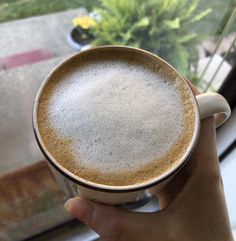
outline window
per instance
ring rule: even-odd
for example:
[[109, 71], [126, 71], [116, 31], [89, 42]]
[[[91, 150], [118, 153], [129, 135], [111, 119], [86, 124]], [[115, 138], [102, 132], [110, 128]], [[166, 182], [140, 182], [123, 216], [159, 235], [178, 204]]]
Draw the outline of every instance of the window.
[[[34, 139], [31, 121], [32, 105], [37, 91], [44, 78], [56, 65], [69, 56], [91, 45], [112, 44], [122, 44], [134, 46], [146, 49], [161, 56], [175, 67], [187, 78], [192, 80], [202, 91], [218, 91], [224, 94], [236, 95], [235, 89], [231, 88], [227, 81], [235, 72], [236, 60], [236, 9], [234, 0], [199, 1], [193, 0], [189, 1], [180, 0], [176, 6], [174, 1], [167, 1], [169, 5], [160, 0], [152, 1], [141, 1], [137, 0], [125, 1], [124, 6], [118, 0], [113, 6], [102, 1], [70, 0], [71, 1], [47, 0], [40, 1], [32, 0], [7, 1], [5, 0], [0, 2], [0, 77], [0, 144], [0, 240], [12, 241], [23, 240], [73, 220], [62, 207], [66, 198], [55, 182]], [[77, 23], [77, 27], [85, 36], [85, 41], [78, 40], [75, 44], [73, 33], [74, 27], [72, 21], [75, 17], [88, 15], [96, 21], [99, 28], [88, 33], [84, 31], [86, 28]], [[111, 10], [119, 6], [119, 10], [115, 18]], [[104, 9], [104, 13], [94, 12], [95, 7]], [[102, 14], [106, 14], [109, 24], [104, 25], [105, 18]], [[223, 175], [227, 167], [222, 163]], [[78, 224], [79, 229], [84, 225]]]

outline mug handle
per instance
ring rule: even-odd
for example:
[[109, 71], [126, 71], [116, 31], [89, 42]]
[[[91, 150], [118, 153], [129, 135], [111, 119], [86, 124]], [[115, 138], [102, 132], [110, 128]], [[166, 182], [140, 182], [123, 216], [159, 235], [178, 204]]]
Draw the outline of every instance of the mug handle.
[[200, 94], [196, 96], [195, 96], [199, 107], [200, 119], [202, 120], [208, 118], [206, 117], [214, 116], [216, 127], [218, 127], [226, 121], [229, 117], [231, 113], [231, 110], [229, 105], [225, 98], [221, 95], [217, 93], [203, 93], [205, 94]]

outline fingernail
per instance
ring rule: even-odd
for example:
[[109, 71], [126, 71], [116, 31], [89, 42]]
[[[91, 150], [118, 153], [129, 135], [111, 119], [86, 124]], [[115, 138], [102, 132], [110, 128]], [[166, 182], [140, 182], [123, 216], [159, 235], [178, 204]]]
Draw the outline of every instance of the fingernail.
[[74, 216], [82, 221], [87, 224], [89, 221], [92, 215], [93, 215], [94, 209], [93, 205], [87, 200], [82, 198], [76, 197], [77, 198], [72, 198], [66, 201], [64, 205], [67, 211], [71, 213]]
[[65, 209], [68, 211], [70, 211], [71, 204], [73, 203], [75, 198], [71, 198], [67, 200], [64, 204]]

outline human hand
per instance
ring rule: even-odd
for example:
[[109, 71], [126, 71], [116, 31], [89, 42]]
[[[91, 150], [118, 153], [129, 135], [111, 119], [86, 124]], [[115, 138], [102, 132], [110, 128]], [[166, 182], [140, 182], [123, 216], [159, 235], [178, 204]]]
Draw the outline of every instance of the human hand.
[[[145, 241], [149, 240], [172, 241], [176, 240], [181, 241], [229, 241], [233, 240], [228, 217], [221, 178], [219, 164], [216, 151], [214, 118], [209, 118], [201, 122], [201, 128], [199, 141], [190, 159], [182, 169], [162, 191], [157, 194], [161, 207], [161, 211], [154, 213], [138, 213], [111, 206], [95, 203], [78, 197], [68, 200], [65, 205], [66, 209], [75, 217], [88, 225], [99, 234], [104, 241]], [[190, 84], [195, 96], [199, 93], [195, 87]]]

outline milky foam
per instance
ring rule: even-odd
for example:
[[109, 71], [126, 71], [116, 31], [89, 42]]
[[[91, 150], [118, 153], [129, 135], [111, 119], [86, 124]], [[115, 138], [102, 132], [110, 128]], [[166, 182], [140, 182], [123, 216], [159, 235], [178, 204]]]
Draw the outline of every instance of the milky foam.
[[163, 76], [157, 74], [144, 67], [132, 63], [132, 67], [122, 61], [107, 62], [105, 60], [95, 64], [89, 63], [83, 66], [80, 66], [78, 70], [64, 76], [55, 86], [49, 100], [49, 125], [63, 138], [71, 140], [74, 159], [78, 161], [79, 165], [86, 169], [93, 168], [105, 173], [131, 171], [161, 157], [170, 150], [183, 131], [184, 116], [183, 114], [184, 110], [181, 98], [176, 89], [175, 83], [164, 79]]

